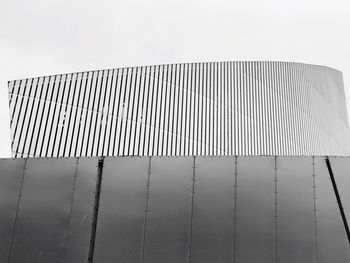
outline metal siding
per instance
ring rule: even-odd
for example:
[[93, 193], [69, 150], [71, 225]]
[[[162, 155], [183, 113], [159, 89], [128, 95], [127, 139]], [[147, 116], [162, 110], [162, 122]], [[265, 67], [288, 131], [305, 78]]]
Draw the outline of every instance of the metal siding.
[[111, 155], [236, 155], [308, 155], [312, 154], [341, 155], [349, 152], [350, 143], [342, 79], [340, 72], [319, 66], [285, 62], [220, 62], [162, 65], [87, 72], [36, 78], [9, 82], [9, 88], [12, 146], [13, 156], [88, 156]]
[[[317, 241], [317, 262], [331, 262], [335, 261], [340, 262], [350, 262], [350, 252], [349, 245], [335, 195], [325, 161], [324, 157], [315, 157], [315, 174], [316, 196], [316, 219]], [[333, 170], [338, 170], [334, 175], [339, 188], [340, 186], [337, 174], [339, 170], [340, 166], [334, 162], [334, 158], [330, 159]], [[346, 190], [348, 194], [350, 187], [348, 186]], [[349, 158], [345, 158], [346, 161], [349, 162]], [[343, 203], [347, 201], [342, 198]], [[339, 189], [342, 195], [342, 189]], [[349, 217], [347, 217], [348, 221], [349, 223]]]
[[151, 166], [151, 184], [149, 188], [149, 201], [147, 223], [147, 229], [145, 243], [145, 249], [144, 262], [156, 263], [157, 262], [186, 262], [188, 257], [190, 213], [191, 209], [190, 203], [191, 199], [193, 160], [192, 158], [184, 157], [170, 158], [152, 157]]
[[[144, 220], [146, 213], [145, 205], [148, 200], [146, 193], [147, 185], [149, 158], [106, 158], [104, 163], [103, 176], [98, 222], [96, 240], [94, 262], [100, 263], [105, 262], [110, 262], [112, 258], [116, 262], [140, 262], [142, 254], [142, 249], [144, 242]], [[150, 178], [152, 181], [152, 174]]]
[[274, 262], [275, 254], [275, 240], [274, 207], [274, 157], [238, 157], [235, 165], [236, 173], [231, 175], [235, 177], [234, 193], [235, 205], [234, 210], [235, 216], [233, 221], [234, 227], [234, 234], [235, 244], [233, 252], [234, 260], [231, 262], [265, 262], [267, 263]]
[[69, 230], [69, 216], [70, 198], [73, 190], [72, 187], [74, 178], [75, 164], [75, 158], [65, 159], [28, 159], [24, 177], [22, 196], [18, 209], [18, 218], [13, 239], [13, 247], [10, 262], [63, 262], [65, 254], [67, 250], [66, 241], [66, 236]]
[[189, 262], [231, 262], [233, 258], [232, 256], [233, 242], [233, 220], [234, 216], [233, 212], [234, 204], [233, 194], [234, 176], [234, 157], [195, 157], [193, 176], [193, 198], [191, 203], [193, 211], [191, 218], [193, 223], [189, 230], [190, 237], [189, 258]]
[[312, 262], [315, 256], [314, 247], [314, 215], [313, 192], [313, 173], [312, 158], [290, 157], [277, 157], [276, 162], [277, 174], [276, 179], [277, 215], [277, 260], [281, 262]]
[[348, 220], [350, 220], [350, 194], [349, 187], [350, 179], [349, 175], [350, 169], [350, 158], [348, 157], [330, 157], [330, 161], [339, 192], [341, 198], [344, 211]]
[[16, 224], [18, 220], [18, 216], [20, 203], [22, 196], [24, 173], [25, 173], [26, 159], [2, 159], [0, 162], [0, 232], [0, 262], [8, 262], [12, 255], [14, 236], [16, 232]]
[[92, 222], [92, 208], [94, 200], [94, 195], [95, 191], [97, 166], [98, 161], [97, 158], [77, 158], [75, 165], [75, 172], [73, 176], [74, 179], [71, 184], [73, 192], [71, 192], [68, 222], [68, 230], [65, 237], [65, 244], [66, 250], [64, 262], [70, 263], [79, 262], [86, 262], [88, 257], [88, 252], [90, 240], [90, 230]]
[[[333, 261], [346, 262], [350, 261], [350, 252], [343, 224], [323, 157], [234, 157], [192, 157], [106, 157], [104, 162], [95, 247], [94, 262], [110, 262], [111, 258], [116, 261], [129, 262], [270, 262], [328, 262]], [[17, 159], [0, 160], [0, 234], [0, 262], [85, 262], [89, 253], [91, 221], [96, 191], [97, 158], [84, 158]], [[330, 158], [336, 181], [346, 209], [349, 185], [347, 177], [349, 158]]]

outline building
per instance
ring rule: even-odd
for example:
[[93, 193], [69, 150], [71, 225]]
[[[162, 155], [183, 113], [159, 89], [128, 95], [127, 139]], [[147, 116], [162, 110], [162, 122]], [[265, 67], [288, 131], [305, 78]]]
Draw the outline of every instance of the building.
[[210, 63], [177, 64], [114, 69], [74, 73], [10, 81], [9, 88], [12, 152], [14, 157], [38, 156], [43, 157], [76, 156], [166, 156], [193, 155], [344, 155], [350, 153], [350, 143], [344, 91], [341, 72], [327, 67], [287, 62], [216, 62]]
[[14, 263], [50, 262], [54, 263], [83, 262], [107, 263], [114, 262], [161, 263], [261, 262], [265, 263], [324, 262], [350, 262], [350, 233], [347, 220], [350, 216], [350, 185], [349, 132], [342, 77], [340, 71], [320, 66], [281, 62], [222, 62], [212, 63], [177, 64], [93, 71], [19, 80], [9, 82], [9, 91], [12, 143], [13, 159], [0, 159], [0, 262]]

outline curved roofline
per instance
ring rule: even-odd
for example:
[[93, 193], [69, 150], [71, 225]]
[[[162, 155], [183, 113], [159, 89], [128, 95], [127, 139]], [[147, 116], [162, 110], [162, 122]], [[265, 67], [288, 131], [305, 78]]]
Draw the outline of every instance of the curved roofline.
[[141, 65], [133, 66], [113, 67], [109, 68], [97, 69], [85, 70], [81, 71], [67, 72], [48, 75], [42, 75], [16, 79], [8, 80], [8, 83], [14, 81], [27, 79], [38, 78], [53, 76], [82, 73], [89, 72], [107, 70], [120, 69], [124, 69], [141, 67], [162, 66], [174, 65], [185, 64], [195, 64], [216, 63], [238, 62], [255, 62], [280, 63], [301, 64], [303, 65], [321, 67], [329, 69], [338, 72], [342, 75], [342, 71], [339, 70], [331, 67], [318, 64], [314, 64], [301, 62], [290, 61], [270, 60], [224, 60], [222, 61], [212, 61], [190, 62], [178, 62], [174, 63], [154, 64]]

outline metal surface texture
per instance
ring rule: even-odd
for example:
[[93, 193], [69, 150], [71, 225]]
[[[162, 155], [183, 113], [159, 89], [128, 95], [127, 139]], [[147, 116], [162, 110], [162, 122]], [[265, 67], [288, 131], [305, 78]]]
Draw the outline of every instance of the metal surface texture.
[[92, 209], [93, 205], [95, 188], [97, 167], [98, 158], [78, 158], [76, 161], [76, 172], [74, 176], [71, 197], [70, 207], [69, 226], [69, 231], [66, 235], [66, 247], [67, 249], [64, 263], [87, 262], [90, 237], [90, 231], [92, 222]]
[[348, 183], [350, 174], [350, 163], [348, 158], [330, 158], [330, 163], [331, 163], [334, 175], [337, 185], [344, 210], [346, 216], [349, 221], [350, 219], [350, 194], [349, 187]]
[[[91, 198], [94, 190], [92, 183], [97, 171], [88, 162], [96, 162], [92, 159], [86, 159], [81, 162], [75, 158], [65, 158], [55, 159], [19, 159], [14, 161], [6, 160], [1, 160], [0, 168], [2, 180], [8, 178], [3, 185], [14, 180], [18, 180], [18, 184], [22, 183], [22, 187], [17, 187], [16, 206], [16, 214], [11, 225], [5, 225], [11, 232], [12, 237], [6, 258], [1, 255], [0, 262], [81, 262], [86, 261], [90, 227]], [[5, 169], [14, 162], [22, 162], [20, 169], [17, 164], [10, 170]], [[7, 217], [6, 208], [1, 207], [1, 218]], [[2, 248], [6, 248], [8, 243], [2, 241]], [[13, 206], [13, 200], [7, 204]], [[7, 191], [1, 191], [2, 196]], [[23, 164], [25, 160], [25, 170]], [[1, 239], [5, 238], [1, 234]]]
[[[324, 158], [319, 157], [315, 157], [316, 190], [317, 218], [317, 246], [318, 262], [350, 262], [350, 251], [344, 227], [334, 192], [333, 190], [331, 181]], [[340, 158], [330, 158], [330, 162], [332, 163], [332, 168], [340, 172], [335, 161]], [[348, 186], [345, 192], [348, 192], [350, 188], [350, 180], [349, 175], [347, 180], [343, 182]], [[343, 159], [350, 163], [350, 158], [348, 157]], [[336, 180], [338, 179], [336, 174], [335, 176]], [[349, 171], [341, 171], [345, 173]]]
[[24, 178], [24, 182], [22, 196], [19, 208], [19, 213], [11, 258], [11, 262], [58, 262], [63, 260], [66, 248], [65, 243], [65, 237], [68, 230], [68, 220], [72, 190], [73, 177], [75, 170], [75, 158], [70, 159], [48, 159], [44, 160], [38, 159], [32, 159], [28, 161]]
[[[93, 256], [89, 260], [96, 263], [113, 262], [133, 262], [138, 263], [177, 262], [189, 263], [202, 262], [277, 262], [350, 262], [350, 248], [324, 157], [292, 157], [192, 156], [188, 157], [137, 157], [6, 159], [0, 160], [0, 262], [51, 262], [56, 263], [87, 262], [93, 248]], [[336, 183], [346, 211], [350, 186], [350, 180], [347, 175], [350, 165], [350, 158], [330, 157]], [[100, 188], [99, 202], [95, 201]], [[99, 166], [99, 160], [103, 160], [103, 164]], [[96, 230], [95, 235], [90, 234]]]
[[100, 205], [95, 248], [94, 262], [103, 263], [103, 262], [110, 263], [112, 258], [116, 262], [140, 262], [143, 252], [145, 227], [144, 226], [145, 217], [147, 217], [147, 211], [145, 205], [147, 201], [147, 183], [149, 158], [144, 157], [126, 158], [117, 158], [110, 157], [105, 158], [102, 182]]
[[9, 259], [12, 252], [14, 235], [15, 235], [18, 218], [18, 214], [20, 202], [22, 195], [22, 190], [26, 161], [25, 159], [9, 159], [5, 160], [3, 158], [0, 162], [0, 262], [7, 262]]
[[327, 156], [325, 160], [326, 162], [327, 168], [329, 173], [332, 184], [333, 190], [335, 194], [338, 206], [346, 232], [349, 244], [350, 246], [350, 232], [349, 227], [342, 202], [342, 200], [340, 196], [336, 180], [333, 172], [332, 165], [331, 165], [328, 157]]
[[235, 248], [235, 262], [256, 262], [267, 263], [274, 262], [275, 258], [275, 237], [274, 196], [274, 159], [269, 157], [254, 157], [250, 158], [246, 157], [237, 157], [237, 176], [236, 185], [237, 192], [236, 199], [236, 217], [234, 221], [236, 230], [234, 236], [236, 245]]
[[278, 157], [276, 162], [277, 166], [277, 254], [277, 262], [283, 262], [287, 263], [296, 262], [304, 263], [311, 262], [315, 259], [314, 228], [313, 180], [312, 173], [313, 173], [312, 158], [294, 157], [296, 158], [286, 157]]
[[234, 163], [232, 157], [213, 157], [209, 158], [203, 157], [198, 157], [195, 164], [194, 195], [193, 206], [194, 206], [192, 231], [191, 262], [229, 262], [232, 260], [233, 238], [233, 188], [234, 180], [233, 171]]
[[171, 158], [153, 157], [151, 163], [151, 171], [149, 194], [149, 199], [146, 234], [145, 237], [145, 249], [144, 262], [153, 263], [170, 262], [168, 263], [186, 262], [188, 257], [190, 223], [192, 182], [193, 159], [184, 157]]
[[271, 62], [238, 61], [230, 62], [190, 63], [122, 68], [74, 73], [10, 81], [8, 85], [9, 97], [12, 149], [13, 157], [99, 156], [158, 156], [199, 155], [345, 155], [350, 153], [350, 140], [342, 75], [339, 71], [323, 66], [286, 62]]

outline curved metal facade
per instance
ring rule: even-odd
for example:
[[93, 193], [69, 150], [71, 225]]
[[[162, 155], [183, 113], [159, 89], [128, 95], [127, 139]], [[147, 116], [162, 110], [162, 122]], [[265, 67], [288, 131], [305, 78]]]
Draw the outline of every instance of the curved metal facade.
[[10, 113], [13, 157], [38, 156], [49, 157], [66, 156], [125, 156], [136, 155], [140, 156], [207, 155], [344, 155], [349, 154], [350, 142], [344, 91], [341, 72], [327, 67], [287, 62], [214, 62], [210, 63], [177, 64], [122, 68], [66, 74], [19, 80], [9, 82]]

